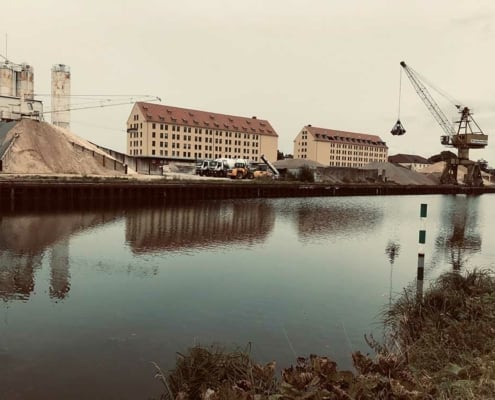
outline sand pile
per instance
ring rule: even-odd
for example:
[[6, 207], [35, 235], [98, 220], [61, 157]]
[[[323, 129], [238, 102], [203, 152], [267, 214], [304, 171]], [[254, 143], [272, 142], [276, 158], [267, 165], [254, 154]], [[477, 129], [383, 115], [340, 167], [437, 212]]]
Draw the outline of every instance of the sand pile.
[[[5, 167], [5, 171], [10, 173], [31, 174], [50, 174], [107, 175], [122, 175], [123, 173], [113, 169], [113, 158], [87, 141], [66, 130], [47, 123], [25, 119], [18, 122], [7, 134], [4, 140], [7, 141], [17, 135], [11, 150], [9, 162]], [[74, 147], [71, 141], [85, 148], [84, 152], [78, 147]], [[101, 163], [103, 154], [106, 158], [106, 167]], [[97, 157], [92, 156], [94, 152]]]
[[402, 185], [435, 185], [439, 184], [439, 178], [435, 176], [431, 176], [425, 175], [393, 163], [386, 163], [372, 162], [360, 168], [365, 169], [377, 169], [381, 175], [384, 170], [384, 174], [387, 179], [387, 182], [393, 182]]

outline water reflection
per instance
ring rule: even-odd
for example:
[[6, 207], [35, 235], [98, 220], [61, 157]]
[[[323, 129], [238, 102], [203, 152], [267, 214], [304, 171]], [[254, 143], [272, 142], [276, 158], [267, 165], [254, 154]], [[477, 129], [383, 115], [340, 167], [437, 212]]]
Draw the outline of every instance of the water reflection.
[[[275, 219], [273, 207], [265, 202], [244, 201], [210, 202], [178, 206], [173, 204], [166, 207], [124, 210], [103, 210], [93, 211], [35, 214], [8, 214], [0, 217], [0, 297], [6, 300], [27, 300], [34, 291], [35, 283], [35, 274], [46, 254], [50, 268], [50, 279], [49, 296], [54, 300], [63, 300], [70, 291], [70, 237], [77, 233], [112, 222], [125, 216], [126, 240], [134, 253], [145, 253], [159, 251], [174, 251], [208, 247], [229, 246], [235, 243], [254, 244], [264, 240], [273, 228]], [[99, 265], [99, 269], [105, 269], [104, 265]], [[129, 265], [128, 269], [139, 268]]]
[[263, 202], [240, 200], [242, 201], [208, 202], [174, 207], [142, 209], [132, 211], [126, 215], [126, 240], [134, 253], [141, 253], [163, 251], [173, 251], [194, 248], [200, 248], [224, 246], [230, 246], [235, 243], [242, 243], [253, 244], [263, 241], [272, 230], [275, 222], [275, 213], [271, 204]]
[[435, 245], [436, 251], [443, 252], [446, 258], [452, 266], [454, 271], [459, 271], [465, 266], [470, 256], [480, 252], [482, 242], [481, 237], [478, 231], [478, 220], [480, 196], [444, 196], [442, 204], [441, 219], [440, 223], [441, 229], [438, 236], [435, 241]]
[[356, 202], [353, 198], [345, 202], [331, 203], [324, 201], [301, 204], [290, 214], [295, 221], [299, 236], [304, 241], [313, 240], [319, 237], [325, 238], [335, 232], [339, 232], [339, 235], [345, 235], [358, 232], [363, 233], [374, 229], [383, 217], [383, 210], [379, 207], [371, 202], [363, 206], [363, 202]]
[[0, 217], [0, 297], [5, 300], [18, 299], [26, 301], [34, 290], [35, 282], [34, 276], [36, 271], [40, 266], [46, 252], [50, 249], [50, 265], [51, 269], [50, 290], [50, 298], [57, 300], [63, 299], [69, 293], [70, 287], [69, 258], [69, 237], [74, 234], [114, 220], [119, 217], [119, 213], [112, 211], [76, 213], [75, 212], [26, 214], [8, 213]]
[[399, 256], [400, 250], [400, 245], [398, 242], [390, 240], [387, 245], [385, 251], [387, 255], [390, 265], [390, 274], [389, 278], [390, 282], [389, 287], [389, 306], [391, 306], [392, 302], [393, 277], [393, 266], [394, 268], [395, 259]]
[[35, 270], [39, 268], [41, 264], [42, 255], [20, 255], [1, 250], [0, 255], [0, 297], [4, 300], [27, 300], [34, 289], [34, 276]]

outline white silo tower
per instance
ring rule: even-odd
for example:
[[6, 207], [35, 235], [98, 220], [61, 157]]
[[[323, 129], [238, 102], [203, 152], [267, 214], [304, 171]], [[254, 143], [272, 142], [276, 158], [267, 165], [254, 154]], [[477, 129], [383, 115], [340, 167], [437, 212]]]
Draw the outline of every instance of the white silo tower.
[[13, 66], [7, 61], [0, 63], [0, 96], [11, 96], [9, 97], [15, 96], [14, 89], [15, 89], [14, 80], [14, 73]]
[[70, 125], [70, 69], [67, 65], [61, 64], [57, 64], [52, 67], [51, 98], [52, 124], [68, 129]]
[[34, 100], [34, 74], [33, 67], [25, 63], [21, 65], [21, 69], [19, 73], [18, 72], [19, 87], [18, 91], [17, 96], [25, 100]]

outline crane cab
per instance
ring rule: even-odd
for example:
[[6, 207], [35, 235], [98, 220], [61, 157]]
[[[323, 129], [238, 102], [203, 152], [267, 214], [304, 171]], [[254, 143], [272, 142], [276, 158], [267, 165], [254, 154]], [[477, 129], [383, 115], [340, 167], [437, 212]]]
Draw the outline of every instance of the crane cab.
[[465, 134], [457, 134], [452, 137], [452, 143], [455, 147], [460, 148], [477, 149], [481, 149], [486, 147], [488, 143], [488, 135], [477, 133], [469, 133]]
[[451, 141], [451, 137], [447, 135], [442, 135], [440, 138], [441, 144], [444, 145], [449, 146], [447, 145], [452, 145]]

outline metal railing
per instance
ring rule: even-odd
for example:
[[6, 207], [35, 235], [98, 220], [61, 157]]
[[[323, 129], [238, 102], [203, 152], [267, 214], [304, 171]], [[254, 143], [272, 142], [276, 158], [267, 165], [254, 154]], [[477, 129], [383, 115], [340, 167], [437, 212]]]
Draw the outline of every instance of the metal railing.
[[121, 172], [127, 175], [127, 164], [113, 158], [108, 157], [100, 153], [86, 147], [80, 145], [74, 142], [69, 142], [72, 144], [73, 148], [83, 153], [89, 154], [101, 165], [106, 168]]

